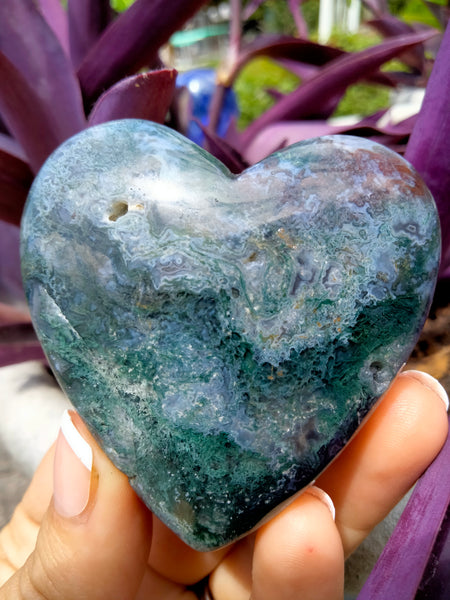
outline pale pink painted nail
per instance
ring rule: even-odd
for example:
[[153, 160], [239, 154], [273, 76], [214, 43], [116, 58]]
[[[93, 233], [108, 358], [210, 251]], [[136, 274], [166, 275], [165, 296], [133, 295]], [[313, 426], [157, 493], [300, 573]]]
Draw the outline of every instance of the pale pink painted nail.
[[335, 507], [333, 502], [331, 498], [325, 491], [318, 487], [311, 484], [304, 492], [315, 497], [327, 506], [331, 514], [333, 521], [335, 520]]
[[402, 376], [407, 376], [418, 381], [423, 385], [438, 395], [444, 403], [447, 411], [448, 411], [449, 407], [449, 400], [448, 395], [444, 387], [440, 383], [440, 382], [426, 372], [415, 370], [408, 370], [401, 373]]
[[59, 434], [57, 439], [54, 463], [54, 505], [56, 510], [61, 516], [69, 518], [74, 517], [82, 513], [89, 501], [93, 457], [91, 448], [75, 427], [70, 416], [70, 411], [66, 410], [63, 415]]

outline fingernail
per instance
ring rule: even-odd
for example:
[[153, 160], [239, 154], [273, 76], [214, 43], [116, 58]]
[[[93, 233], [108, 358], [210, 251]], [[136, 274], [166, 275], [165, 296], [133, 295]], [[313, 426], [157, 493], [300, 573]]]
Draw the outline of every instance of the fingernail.
[[320, 488], [316, 486], [309, 486], [304, 492], [307, 493], [319, 499], [322, 503], [326, 505], [332, 516], [334, 522], [335, 520], [335, 507], [333, 502], [331, 498], [325, 491]]
[[63, 415], [56, 445], [54, 464], [54, 505], [56, 510], [61, 516], [69, 518], [77, 516], [82, 513], [88, 504], [90, 491], [93, 457], [91, 448], [75, 427], [70, 416], [70, 411], [66, 410]]
[[444, 402], [447, 412], [449, 408], [449, 400], [448, 395], [444, 387], [440, 383], [440, 382], [426, 372], [415, 370], [409, 370], [402, 373], [402, 374], [418, 381], [423, 385], [437, 394], [441, 399]]

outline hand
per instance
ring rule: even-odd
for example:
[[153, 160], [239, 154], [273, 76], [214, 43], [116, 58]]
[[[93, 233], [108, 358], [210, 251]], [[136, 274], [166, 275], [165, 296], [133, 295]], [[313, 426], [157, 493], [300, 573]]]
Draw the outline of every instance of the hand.
[[[369, 532], [394, 506], [438, 453], [448, 433], [444, 389], [432, 378], [416, 372], [405, 372], [398, 376], [367, 422], [339, 456], [314, 482], [319, 491], [308, 489], [258, 531], [229, 547], [214, 552], [200, 553], [190, 549], [148, 511], [133, 492], [125, 476], [115, 468], [102, 452], [76, 413], [67, 415], [57, 441], [44, 458], [11, 521], [0, 533], [0, 600], [79, 600], [193, 600], [197, 596], [186, 587], [209, 575], [209, 584], [214, 600], [251, 600], [336, 600], [343, 597], [344, 557], [353, 551]], [[335, 505], [336, 521], [332, 517], [330, 497]]]

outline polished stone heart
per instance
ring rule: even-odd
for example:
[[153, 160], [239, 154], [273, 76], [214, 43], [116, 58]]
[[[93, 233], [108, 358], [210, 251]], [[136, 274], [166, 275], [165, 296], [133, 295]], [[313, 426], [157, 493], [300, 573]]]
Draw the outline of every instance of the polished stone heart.
[[59, 382], [114, 463], [123, 470], [147, 505], [192, 547], [204, 550], [227, 544], [256, 526], [267, 514], [312, 481], [346, 443], [408, 357], [424, 321], [434, 287], [440, 244], [438, 217], [430, 194], [409, 164], [388, 149], [362, 139], [342, 136], [317, 138], [280, 151], [235, 178], [218, 161], [175, 132], [149, 122], [128, 120], [109, 123], [88, 129], [65, 143], [46, 163], [35, 182], [25, 210], [22, 231], [22, 258], [24, 281], [35, 327]]

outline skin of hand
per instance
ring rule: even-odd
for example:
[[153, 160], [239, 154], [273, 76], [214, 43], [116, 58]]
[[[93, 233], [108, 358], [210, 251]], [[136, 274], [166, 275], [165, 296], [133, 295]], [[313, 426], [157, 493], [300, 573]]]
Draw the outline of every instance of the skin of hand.
[[402, 497], [435, 457], [445, 442], [448, 424], [445, 390], [430, 376], [410, 370], [399, 375], [360, 430], [314, 484], [255, 532], [226, 548], [206, 553], [195, 552], [181, 541], [145, 508], [129, 485], [126, 477], [107, 459], [75, 412], [67, 413], [57, 440], [44, 458], [11, 520], [0, 533], [0, 600], [105, 600], [194, 600], [197, 596], [186, 587], [209, 575], [209, 584], [214, 600], [338, 600], [343, 598], [344, 560]]

